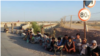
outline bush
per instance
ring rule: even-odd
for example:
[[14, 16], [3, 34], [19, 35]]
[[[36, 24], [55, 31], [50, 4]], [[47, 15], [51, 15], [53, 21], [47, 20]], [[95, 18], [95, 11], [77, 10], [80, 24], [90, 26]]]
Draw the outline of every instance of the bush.
[[32, 26], [32, 27], [34, 30], [35, 35], [37, 32], [37, 31], [41, 31], [41, 26], [40, 26], [35, 22], [31, 22]]

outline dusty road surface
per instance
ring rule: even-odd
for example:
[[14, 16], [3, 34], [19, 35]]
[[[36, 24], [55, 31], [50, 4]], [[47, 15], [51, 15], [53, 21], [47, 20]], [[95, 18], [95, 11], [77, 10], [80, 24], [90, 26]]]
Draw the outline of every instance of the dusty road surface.
[[[84, 24], [71, 24], [71, 28], [76, 29], [84, 29]], [[93, 28], [92, 26], [88, 26], [88, 30], [96, 30], [100, 31], [100, 29]], [[67, 22], [65, 26], [69, 28], [70, 28], [70, 24], [68, 23]]]
[[[47, 51], [42, 47], [38, 44], [34, 44], [26, 43], [26, 41], [23, 41], [19, 35], [8, 33], [7, 35], [4, 31], [3, 33], [3, 28], [1, 28], [1, 56], [53, 56], [54, 53], [53, 52], [49, 52]], [[77, 55], [72, 55], [68, 54], [70, 55], [66, 54], [63, 54], [63, 56], [75, 56]], [[57, 56], [59, 56], [58, 54]]]
[[[20, 40], [18, 38], [20, 38], [19, 36], [13, 34], [10, 34], [10, 33], [7, 34], [5, 32], [1, 31], [1, 56], [32, 56], [37, 54], [29, 52], [28, 50], [23, 47], [23, 46], [20, 45], [19, 44], [22, 44], [22, 42], [20, 42]], [[18, 43], [20, 43], [18, 44]], [[24, 44], [23, 44], [24, 45]]]

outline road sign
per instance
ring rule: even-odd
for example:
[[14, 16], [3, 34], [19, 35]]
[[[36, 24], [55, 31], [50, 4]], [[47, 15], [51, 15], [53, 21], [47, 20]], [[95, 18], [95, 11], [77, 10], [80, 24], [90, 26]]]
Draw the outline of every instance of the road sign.
[[90, 11], [88, 9], [84, 8], [83, 8], [78, 12], [78, 16], [80, 20], [85, 21], [89, 20], [91, 15]]
[[90, 8], [91, 8], [95, 5], [96, 1], [97, 0], [85, 0], [85, 6], [89, 7]]
[[85, 0], [85, 6], [88, 6], [92, 1], [93, 0], [89, 1], [91, 0], [87, 1]]

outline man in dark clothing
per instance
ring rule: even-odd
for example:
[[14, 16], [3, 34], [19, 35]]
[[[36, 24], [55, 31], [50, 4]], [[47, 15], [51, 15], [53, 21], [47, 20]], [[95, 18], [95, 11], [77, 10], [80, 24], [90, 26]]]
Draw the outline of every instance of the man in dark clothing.
[[[68, 41], [68, 35], [65, 35], [61, 41], [62, 41], [62, 45], [65, 45]], [[65, 51], [65, 47], [63, 47], [63, 51]]]
[[68, 42], [68, 35], [65, 35], [61, 41], [62, 41], [62, 45], [63, 45], [67, 44], [65, 43]]
[[54, 51], [54, 47], [56, 44], [55, 38], [53, 37], [50, 45], [51, 47], [49, 51]]
[[65, 50], [67, 53], [76, 52], [75, 48], [75, 44], [74, 41], [72, 41], [71, 37], [68, 37], [68, 42], [64, 45], [65, 49]]
[[47, 39], [45, 45], [45, 49], [49, 51], [50, 49], [50, 44], [51, 44], [49, 39]]
[[27, 43], [29, 43], [30, 37], [30, 30], [27, 30]]
[[14, 24], [12, 22], [11, 25], [11, 33], [13, 33]]
[[37, 35], [35, 36], [40, 37], [41, 37], [41, 35], [40, 31], [37, 31]]
[[97, 42], [98, 41], [94, 40], [92, 41], [92, 45], [90, 45], [87, 49], [88, 54], [87, 52], [87, 54], [90, 56], [99, 56], [100, 54], [99, 55], [100, 51], [100, 50], [98, 46], [97, 47]]
[[62, 44], [61, 37], [58, 37], [58, 40], [56, 45], [55, 46], [54, 51], [55, 49], [55, 55], [58, 50], [62, 55], [62, 51], [63, 45]]

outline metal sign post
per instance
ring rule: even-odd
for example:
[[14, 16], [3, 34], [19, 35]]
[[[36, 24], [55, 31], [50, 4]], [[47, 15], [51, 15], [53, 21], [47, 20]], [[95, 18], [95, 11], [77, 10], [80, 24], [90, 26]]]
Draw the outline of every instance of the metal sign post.
[[[86, 22], [84, 20], [84, 37], [86, 40]], [[83, 2], [83, 8], [85, 8], [85, 0]]]
[[70, 29], [71, 27], [72, 20], [72, 16], [71, 14], [70, 21]]
[[86, 6], [90, 8], [94, 6], [96, 1], [95, 0], [89, 1], [83, 0], [83, 8], [79, 11], [78, 16], [80, 20], [84, 22], [84, 37], [86, 40], [86, 21], [90, 19], [91, 14], [89, 10], [84, 7]]

